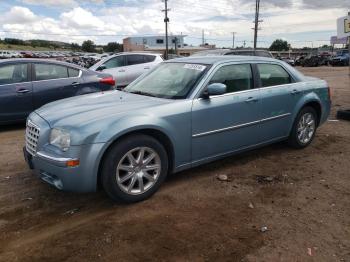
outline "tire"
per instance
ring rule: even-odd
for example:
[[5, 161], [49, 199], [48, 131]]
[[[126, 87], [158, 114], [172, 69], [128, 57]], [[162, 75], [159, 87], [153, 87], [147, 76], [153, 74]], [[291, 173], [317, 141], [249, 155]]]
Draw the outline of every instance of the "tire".
[[[300, 149], [307, 147], [313, 140], [316, 133], [317, 127], [317, 114], [314, 108], [308, 106], [301, 109], [297, 116], [295, 120], [289, 137], [288, 142], [291, 146], [295, 148]], [[307, 117], [303, 120], [303, 117]]]
[[[103, 161], [101, 172], [101, 179], [102, 185], [107, 194], [115, 201], [128, 203], [132, 203], [145, 200], [153, 195], [159, 188], [166, 178], [168, 171], [168, 158], [167, 153], [163, 145], [158, 141], [152, 137], [141, 134], [127, 136], [119, 142], [118, 142], [109, 149]], [[141, 157], [143, 161], [138, 161]], [[143, 152], [142, 157], [140, 152]]]
[[337, 116], [337, 119], [347, 120], [350, 121], [350, 110], [338, 110], [337, 113], [336, 118]]

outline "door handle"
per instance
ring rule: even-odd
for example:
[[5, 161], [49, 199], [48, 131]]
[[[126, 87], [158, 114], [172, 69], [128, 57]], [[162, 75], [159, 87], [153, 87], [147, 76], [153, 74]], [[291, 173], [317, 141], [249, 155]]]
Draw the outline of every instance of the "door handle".
[[117, 72], [126, 72], [124, 71], [126, 70], [122, 69]]
[[256, 102], [259, 100], [253, 97], [249, 97], [249, 98], [244, 101], [247, 103]]
[[70, 85], [74, 86], [79, 84], [79, 82], [74, 82]]
[[17, 88], [16, 92], [22, 94], [30, 92], [30, 90], [22, 88], [18, 89]]
[[144, 67], [144, 69], [151, 69], [149, 68], [151, 67], [148, 66]]
[[301, 93], [302, 92], [296, 89], [295, 88], [292, 92], [291, 90], [291, 94], [294, 95]]

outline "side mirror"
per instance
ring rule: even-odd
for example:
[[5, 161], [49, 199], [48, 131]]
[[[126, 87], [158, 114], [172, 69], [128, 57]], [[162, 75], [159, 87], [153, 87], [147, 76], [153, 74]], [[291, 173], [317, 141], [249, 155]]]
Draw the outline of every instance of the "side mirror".
[[106, 66], [104, 65], [99, 66], [96, 70], [97, 71], [102, 71], [106, 69]]
[[225, 84], [219, 83], [213, 83], [209, 85], [204, 92], [203, 95], [204, 98], [209, 98], [210, 96], [219, 95], [225, 94], [227, 90], [227, 86]]

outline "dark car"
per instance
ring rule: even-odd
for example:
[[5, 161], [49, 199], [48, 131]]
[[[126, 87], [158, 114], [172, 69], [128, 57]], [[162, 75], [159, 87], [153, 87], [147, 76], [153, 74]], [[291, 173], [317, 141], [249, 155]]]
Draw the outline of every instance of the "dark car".
[[301, 63], [302, 66], [305, 67], [316, 67], [326, 65], [328, 65], [329, 61], [329, 60], [328, 56], [320, 55], [310, 55], [306, 57], [305, 57]]
[[212, 50], [207, 50], [194, 53], [192, 56], [213, 56], [228, 55], [232, 55], [251, 56], [257, 56], [264, 57], [273, 58], [273, 55], [268, 51], [264, 50], [244, 49], [214, 49]]
[[113, 77], [108, 74], [100, 73], [85, 69], [75, 65], [56, 61], [33, 59], [13, 59], [9, 60], [1, 60], [0, 65], [0, 124], [23, 121], [34, 110], [50, 102], [61, 99], [74, 96], [101, 91], [105, 91], [113, 89], [115, 85]]
[[333, 66], [345, 66], [349, 65], [350, 58], [348, 50], [342, 50], [338, 52], [337, 52], [336, 56], [330, 59], [330, 64]]

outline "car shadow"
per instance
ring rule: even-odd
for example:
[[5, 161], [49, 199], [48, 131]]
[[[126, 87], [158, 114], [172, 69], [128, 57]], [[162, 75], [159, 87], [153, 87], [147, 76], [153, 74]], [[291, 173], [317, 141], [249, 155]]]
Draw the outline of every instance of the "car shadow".
[[256, 160], [260, 158], [264, 158], [268, 157], [272, 155], [279, 155], [289, 151], [294, 150], [288, 146], [286, 142], [282, 141], [282, 142], [277, 143], [260, 148], [251, 150], [244, 152], [235, 154], [206, 164], [173, 174], [169, 175], [167, 179], [166, 184], [179, 183], [188, 179], [202, 175], [205, 172], [211, 172], [220, 173], [221, 170], [226, 170], [227, 168], [245, 164]]
[[0, 126], [0, 132], [5, 132], [18, 130], [23, 129], [26, 127], [25, 122], [21, 123], [19, 123], [6, 125]]

